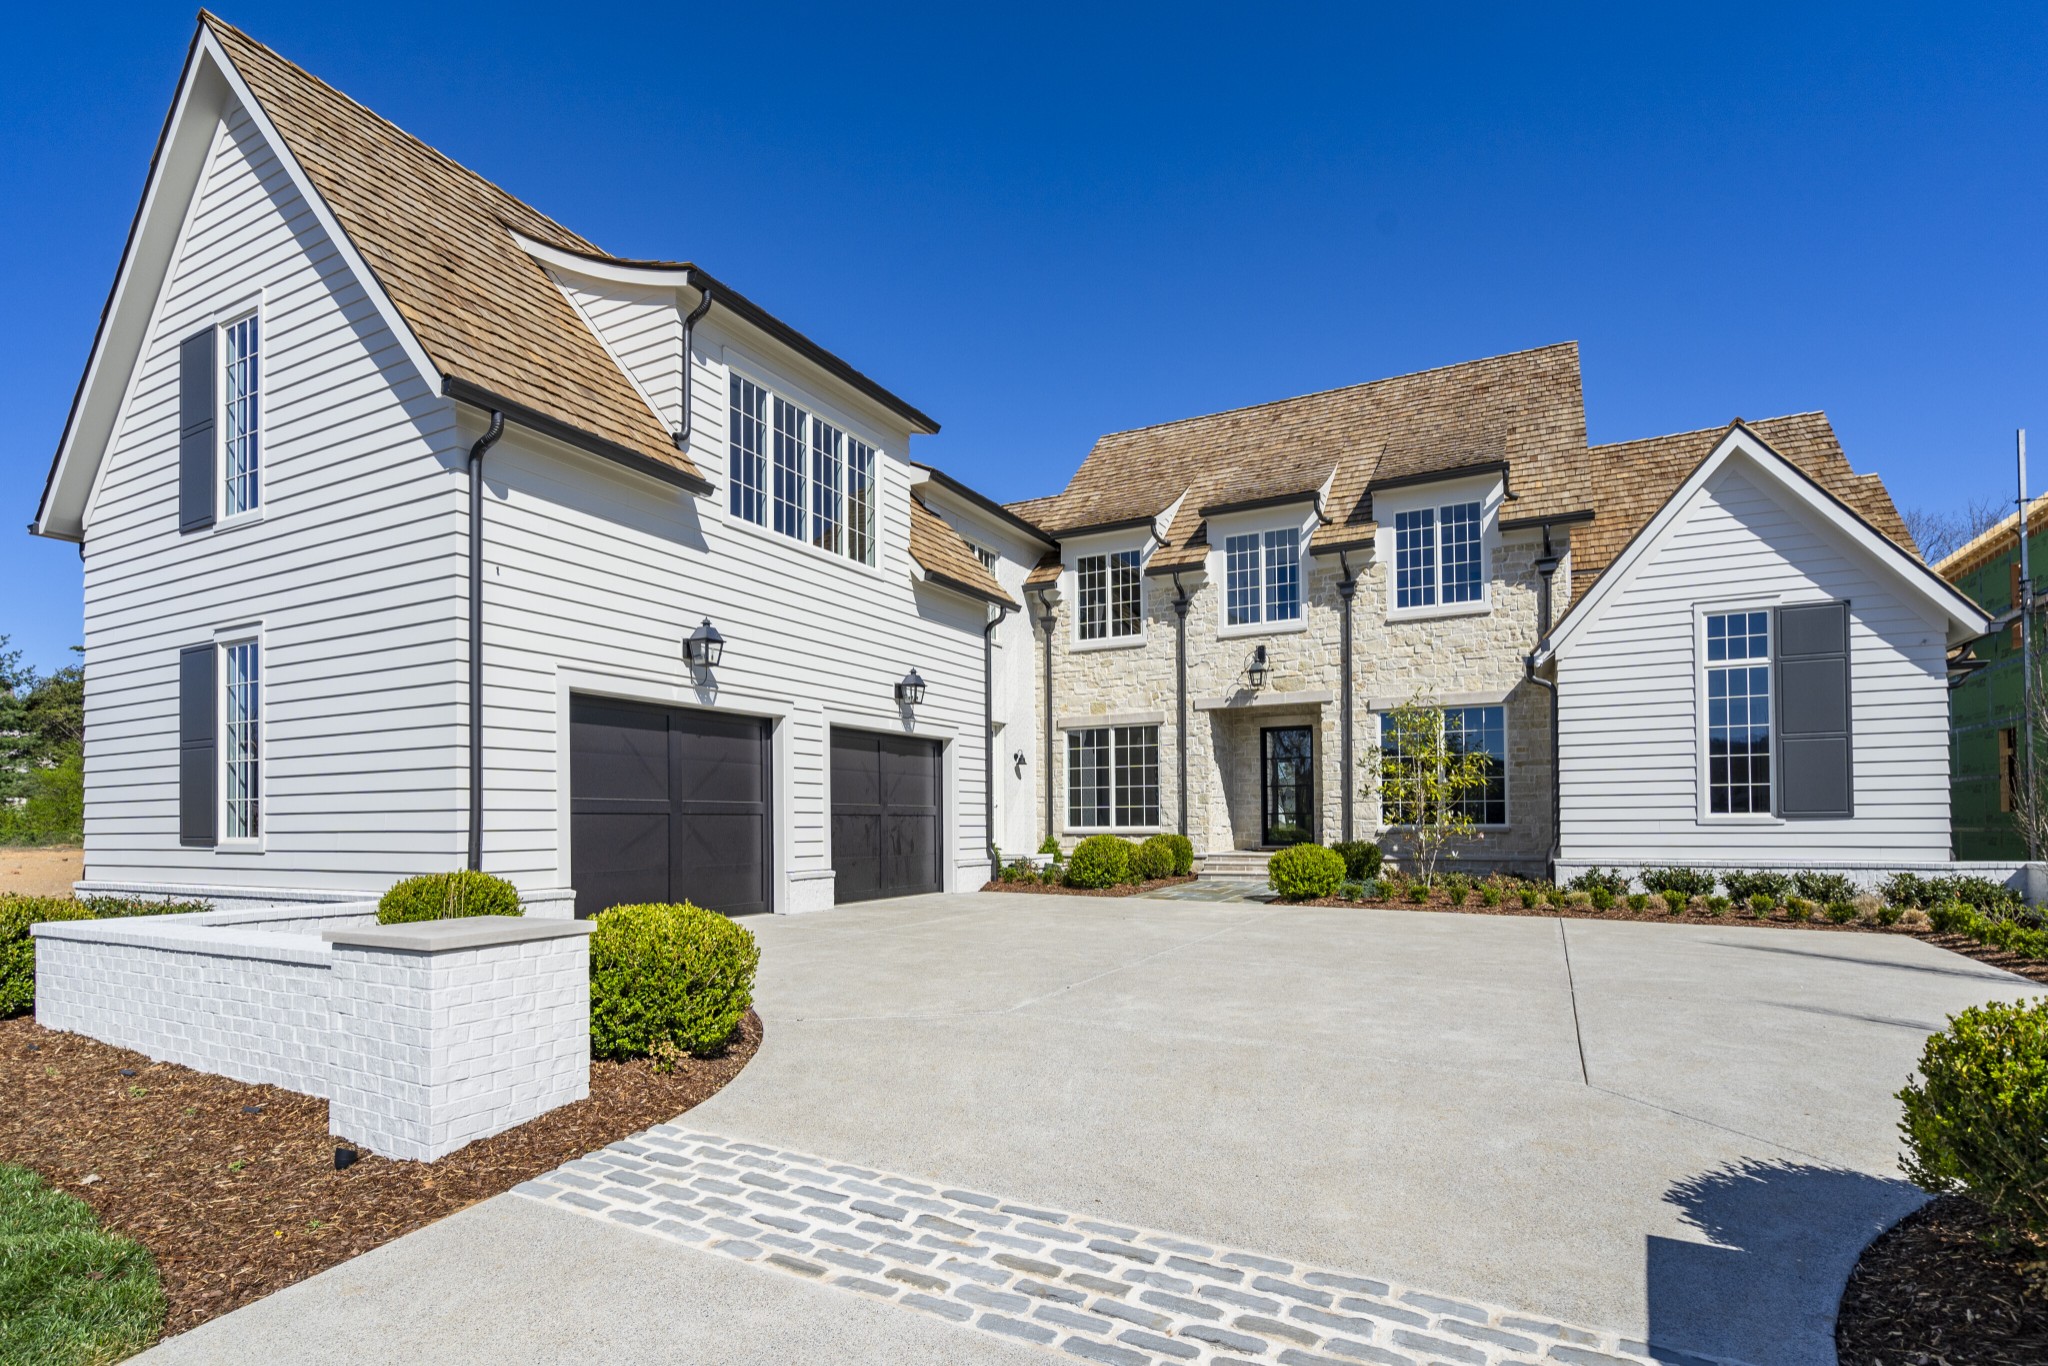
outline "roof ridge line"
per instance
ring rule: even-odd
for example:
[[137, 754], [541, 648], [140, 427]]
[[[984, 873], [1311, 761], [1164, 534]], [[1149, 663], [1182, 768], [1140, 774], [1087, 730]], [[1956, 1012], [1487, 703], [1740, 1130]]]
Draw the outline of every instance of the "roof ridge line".
[[1350, 391], [1406, 379], [1413, 379], [1450, 370], [1532, 355], [1546, 351], [1578, 347], [1576, 339], [1567, 340], [1380, 377], [1373, 379], [1195, 415], [1106, 432], [1097, 438], [1097, 444], [1110, 438], [1241, 413]]
[[1801, 417], [1827, 417], [1825, 408], [1784, 414], [1762, 419], [1737, 418], [1715, 426], [1593, 444], [1589, 444], [1589, 453], [1619, 446], [1632, 445], [1726, 432], [1739, 425], [1750, 428], [1767, 423], [1775, 423]]
[[[312, 84], [316, 85], [452, 169], [481, 183], [586, 247], [593, 254], [610, 257], [610, 253], [557, 219], [379, 113], [249, 33], [203, 7], [199, 13], [202, 24], [223, 29], [272, 57]], [[519, 230], [501, 222], [509, 230]]]

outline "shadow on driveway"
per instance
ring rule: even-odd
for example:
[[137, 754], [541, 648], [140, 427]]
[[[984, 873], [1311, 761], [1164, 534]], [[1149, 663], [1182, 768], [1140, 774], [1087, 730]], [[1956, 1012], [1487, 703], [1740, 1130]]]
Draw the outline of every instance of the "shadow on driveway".
[[1833, 1325], [1841, 1293], [1858, 1257], [1871, 1240], [1929, 1198], [1909, 1182], [1816, 1165], [1750, 1159], [1682, 1180], [1664, 1195], [1708, 1243], [1651, 1236], [1645, 1241], [1649, 1339], [1669, 1360], [1684, 1361], [1683, 1351], [1769, 1366], [1779, 1363], [1834, 1363]]

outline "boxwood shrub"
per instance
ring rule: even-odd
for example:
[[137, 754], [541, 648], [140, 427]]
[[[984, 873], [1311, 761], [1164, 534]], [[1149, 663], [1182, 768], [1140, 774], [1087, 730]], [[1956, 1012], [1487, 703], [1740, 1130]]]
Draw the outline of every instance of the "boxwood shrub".
[[1791, 879], [1786, 874], [1763, 871], [1738, 871], [1730, 870], [1721, 874], [1721, 883], [1731, 897], [1738, 901], [1750, 901], [1759, 896], [1765, 897], [1774, 905], [1782, 901], [1792, 889]]
[[35, 949], [29, 927], [36, 923], [193, 912], [211, 909], [206, 902], [139, 901], [108, 897], [82, 899], [33, 897], [0, 893], [0, 1019], [21, 1014], [33, 1009], [35, 989]]
[[1705, 897], [1714, 894], [1717, 880], [1713, 872], [1686, 867], [1673, 867], [1645, 869], [1639, 877], [1647, 891], [1660, 894], [1680, 893], [1682, 906], [1695, 897]]
[[1173, 853], [1173, 876], [1186, 876], [1192, 874], [1194, 866], [1194, 848], [1189, 837], [1179, 834], [1169, 834], [1157, 837], [1167, 842]]
[[1275, 853], [1269, 863], [1269, 883], [1281, 899], [1292, 902], [1331, 896], [1346, 877], [1345, 859], [1333, 850], [1320, 845], [1302, 843], [1292, 845]]
[[515, 887], [505, 880], [476, 871], [462, 870], [456, 872], [425, 874], [405, 879], [393, 885], [379, 901], [378, 923], [385, 925], [485, 915], [521, 916], [522, 910]]
[[1140, 844], [1131, 858], [1132, 870], [1142, 882], [1174, 876], [1177, 860], [1171, 836], [1153, 835]]
[[1109, 887], [1123, 882], [1130, 876], [1133, 845], [1116, 835], [1092, 835], [1080, 841], [1067, 860], [1064, 877], [1068, 886], [1086, 889]]
[[1792, 874], [1792, 882], [1797, 895], [1805, 899], [1826, 905], [1853, 901], [1856, 893], [1853, 881], [1844, 874], [1807, 871]]
[[1343, 841], [1329, 846], [1345, 860], [1347, 877], [1356, 881], [1370, 880], [1378, 877], [1384, 857], [1383, 852], [1378, 845], [1368, 841]]
[[1900, 1126], [1906, 1144], [1905, 1175], [1933, 1194], [1961, 1194], [2038, 1242], [2048, 1240], [2048, 1000], [1973, 1006], [1952, 1017], [1947, 1029], [1928, 1038], [1916, 1078], [1897, 1094], [1905, 1109]]
[[1581, 872], [1567, 883], [1567, 890], [1591, 893], [1597, 890], [1605, 890], [1610, 898], [1624, 895], [1629, 889], [1631, 878], [1617, 869], [1602, 870], [1596, 867]]
[[751, 992], [760, 952], [751, 932], [716, 912], [683, 903], [615, 906], [597, 915], [589, 944], [591, 991], [591, 1047], [593, 1056], [610, 1059], [646, 1056], [661, 1042], [703, 1057], [716, 1052], [728, 1042], [751, 1005]]

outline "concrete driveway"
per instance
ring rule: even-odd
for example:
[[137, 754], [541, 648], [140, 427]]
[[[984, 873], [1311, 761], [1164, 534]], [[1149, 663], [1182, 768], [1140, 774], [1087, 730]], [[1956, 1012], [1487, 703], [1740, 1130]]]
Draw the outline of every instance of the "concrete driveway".
[[[1833, 1362], [1832, 1317], [1841, 1287], [1862, 1246], [1922, 1198], [1896, 1176], [1895, 1100], [1927, 1034], [1964, 1005], [2037, 993], [2031, 984], [1904, 937], [1363, 910], [981, 894], [916, 898], [752, 925], [764, 945], [759, 998], [768, 1041], [739, 1078], [660, 1141], [521, 1196], [503, 1196], [164, 1345], [151, 1360], [554, 1360], [587, 1353], [629, 1360], [1046, 1361], [996, 1308], [964, 1325], [770, 1267], [776, 1244], [723, 1240], [751, 1265], [668, 1240], [619, 1202], [589, 1218], [562, 1196], [635, 1184], [650, 1160], [687, 1168], [696, 1189], [713, 1160], [878, 1190], [906, 1221], [925, 1206], [1016, 1233], [1034, 1208], [1074, 1229], [1113, 1228], [1147, 1249], [1201, 1248], [1198, 1264], [1248, 1290], [1261, 1257], [1292, 1268], [1267, 1287], [1291, 1311], [1249, 1311], [1275, 1331], [1143, 1334], [1101, 1299], [1068, 1316], [1118, 1321], [1047, 1345], [1102, 1361], [1265, 1360], [1601, 1361], [1682, 1353], [1769, 1366]], [[1120, 1236], [1066, 1233], [1074, 1266]], [[799, 1230], [781, 1263], [823, 1255], [819, 1235]], [[1146, 1290], [1131, 1300], [1230, 1293], [1188, 1271], [1201, 1290]], [[1161, 1261], [1127, 1271], [1134, 1284], [1166, 1273]], [[723, 1236], [667, 1221], [707, 1247]]]

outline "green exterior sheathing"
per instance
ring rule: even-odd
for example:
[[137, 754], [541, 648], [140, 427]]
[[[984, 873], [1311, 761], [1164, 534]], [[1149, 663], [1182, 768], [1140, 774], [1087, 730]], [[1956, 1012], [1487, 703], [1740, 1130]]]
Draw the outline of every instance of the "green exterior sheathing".
[[[2022, 674], [2019, 654], [2008, 628], [1980, 641], [1974, 654], [1987, 665], [1951, 691], [1951, 775], [1952, 835], [1957, 859], [2016, 860], [2027, 854], [2009, 813], [2001, 810], [2000, 733], [2007, 729], [2019, 730], [2022, 706]], [[2016, 543], [1955, 582], [1955, 586], [1994, 616], [2013, 608], [2012, 569], [2018, 554]], [[2028, 551], [2036, 575], [2048, 569], [2048, 527], [2033, 532]], [[2036, 735], [2037, 753], [2048, 757], [2048, 736]]]

